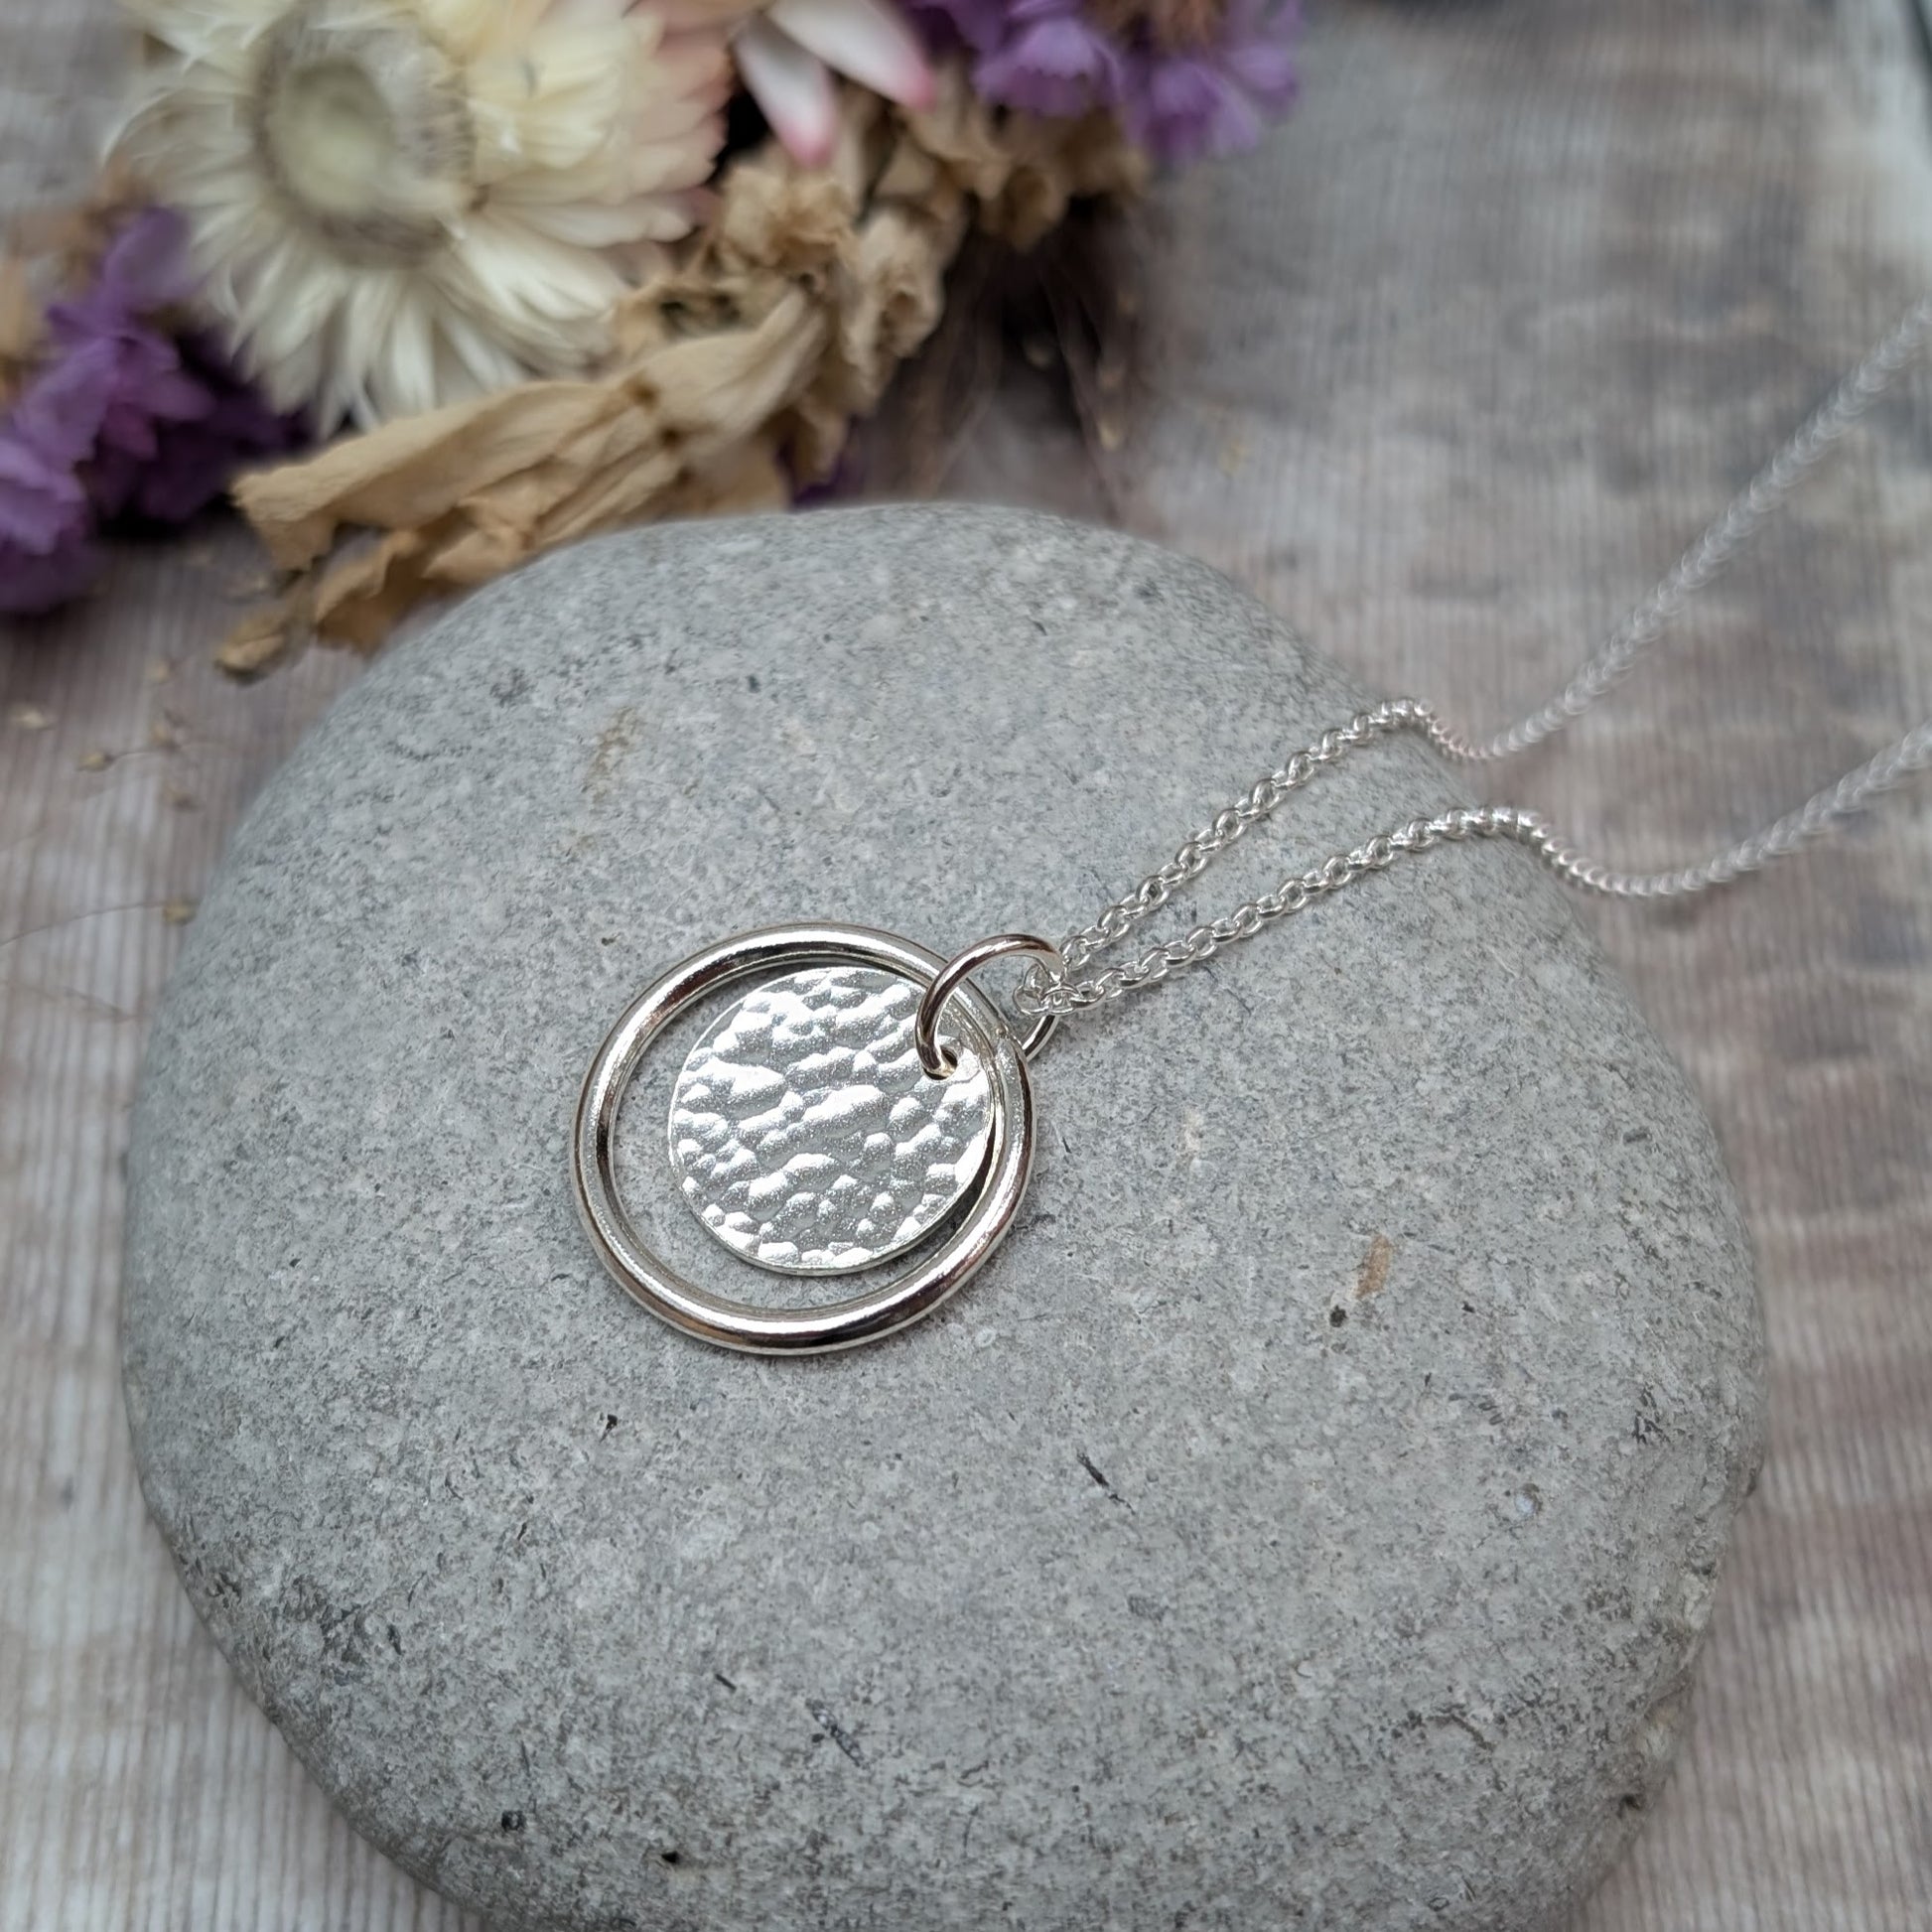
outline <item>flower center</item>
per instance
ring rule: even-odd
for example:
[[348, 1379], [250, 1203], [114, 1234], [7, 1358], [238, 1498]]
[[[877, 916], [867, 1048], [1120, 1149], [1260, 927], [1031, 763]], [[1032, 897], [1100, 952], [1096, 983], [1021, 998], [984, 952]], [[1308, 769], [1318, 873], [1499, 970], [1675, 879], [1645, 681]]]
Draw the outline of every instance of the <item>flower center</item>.
[[454, 224], [475, 199], [475, 137], [460, 71], [417, 15], [402, 6], [385, 10], [348, 0], [305, 0], [279, 19], [264, 39], [251, 103], [251, 133], [261, 166], [291, 207], [312, 231], [354, 261], [387, 265], [416, 264], [448, 244]]

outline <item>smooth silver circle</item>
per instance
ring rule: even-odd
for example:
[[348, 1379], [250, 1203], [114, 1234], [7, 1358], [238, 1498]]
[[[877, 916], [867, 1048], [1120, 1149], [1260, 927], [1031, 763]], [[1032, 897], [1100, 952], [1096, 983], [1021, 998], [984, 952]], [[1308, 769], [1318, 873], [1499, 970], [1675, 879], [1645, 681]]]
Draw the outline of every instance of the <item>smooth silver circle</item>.
[[740, 1259], [771, 1272], [820, 1277], [861, 1273], [910, 1252], [950, 1219], [985, 1168], [992, 1117], [991, 1081], [970, 1045], [952, 1035], [943, 1043], [963, 1061], [949, 1077], [935, 1080], [922, 1069], [911, 1036], [924, 986], [896, 972], [837, 961], [758, 980], [715, 1017], [693, 1046], [673, 1085], [667, 1135], [669, 1164], [685, 1205], [710, 1236]]
[[821, 923], [780, 926], [738, 935], [695, 953], [644, 990], [612, 1029], [592, 1063], [580, 1093], [572, 1135], [572, 1177], [579, 1210], [598, 1255], [614, 1278], [650, 1312], [682, 1331], [724, 1347], [761, 1354], [814, 1353], [853, 1347], [906, 1327], [938, 1307], [987, 1260], [1011, 1225], [1027, 1184], [1035, 1143], [1035, 1118], [1022, 1049], [989, 997], [968, 983], [957, 988], [949, 1016], [992, 1080], [993, 1113], [987, 1158], [970, 1207], [943, 1244], [867, 1292], [842, 1302], [801, 1309], [762, 1308], [711, 1293], [673, 1269], [640, 1238], [619, 1198], [614, 1166], [616, 1124], [625, 1091], [643, 1056], [660, 1034], [697, 1001], [749, 976], [817, 963], [846, 961], [894, 972], [929, 988], [947, 964], [939, 955], [896, 935], [858, 926]]
[[[1055, 943], [1032, 934], [1011, 932], [982, 939], [958, 953], [933, 978], [915, 1016], [914, 1043], [922, 1066], [930, 1078], [948, 1078], [957, 1065], [938, 1037], [938, 1024], [948, 999], [967, 982], [971, 974], [992, 961], [1017, 954], [1042, 955], [1063, 972], [1065, 964]], [[1026, 1060], [1035, 1058], [1058, 1026], [1058, 1014], [1041, 1014], [1019, 1045]]]

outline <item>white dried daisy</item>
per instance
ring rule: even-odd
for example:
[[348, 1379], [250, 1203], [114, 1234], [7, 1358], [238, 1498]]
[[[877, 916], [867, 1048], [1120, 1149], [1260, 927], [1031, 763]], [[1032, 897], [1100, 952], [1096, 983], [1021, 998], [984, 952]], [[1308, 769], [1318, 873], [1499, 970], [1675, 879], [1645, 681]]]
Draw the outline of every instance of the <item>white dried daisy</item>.
[[127, 0], [148, 44], [121, 143], [163, 200], [188, 219], [208, 305], [231, 332], [242, 357], [281, 407], [308, 406], [325, 431], [346, 416], [365, 425], [546, 374], [578, 372], [604, 350], [613, 302], [649, 267], [657, 245], [685, 234], [721, 144], [730, 67], [718, 32], [671, 31], [653, 5], [627, 11], [621, 0]]

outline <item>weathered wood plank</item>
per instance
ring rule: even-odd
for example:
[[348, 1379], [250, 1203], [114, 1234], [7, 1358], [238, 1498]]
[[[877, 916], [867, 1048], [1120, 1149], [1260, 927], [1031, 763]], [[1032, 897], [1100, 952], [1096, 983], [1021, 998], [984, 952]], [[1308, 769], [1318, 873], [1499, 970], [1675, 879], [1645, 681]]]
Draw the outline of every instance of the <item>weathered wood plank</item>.
[[[1230, 567], [1375, 684], [1438, 693], [1484, 721], [1541, 691], [1635, 595], [1932, 267], [1932, 137], [1908, 1], [1503, 0], [1482, 8], [1336, 1], [1316, 23], [1304, 111], [1262, 160], [1163, 192], [1149, 253], [1151, 384], [1100, 491], [1023, 388], [990, 418], [953, 481], [958, 489], [1122, 509], [1131, 522]], [[129, 556], [86, 611], [0, 643], [0, 1924], [78, 1931], [453, 1928], [464, 1922], [354, 1840], [238, 1690], [190, 1613], [136, 1495], [119, 1413], [114, 1327], [120, 1154], [142, 1031], [179, 937], [164, 908], [198, 896], [235, 813], [350, 667], [319, 659], [251, 693], [224, 688], [203, 665], [246, 546], [216, 534], [209, 555]], [[1577, 1932], [1897, 1932], [1923, 1925], [1931, 1886], [1932, 1313], [1923, 1258], [1932, 1237], [1932, 815], [1922, 791], [1850, 843], [1690, 916], [1601, 913], [1596, 922], [1711, 1103], [1751, 1214], [1775, 1351], [1775, 1450], [1724, 1593], [1689, 1761], [1653, 1824]], [[1638, 860], [1696, 850], [1786, 804], [1932, 703], [1932, 390], [1924, 383], [1832, 472], [1655, 668], [1561, 754], [1530, 760], [1509, 787]], [[108, 1], [1, 0], [0, 207], [76, 176], [112, 70]], [[52, 715], [43, 731], [4, 722], [17, 703]]]
[[[1302, 116], [1262, 173], [1192, 178], [1161, 200], [1149, 300], [1156, 392], [1115, 478], [1128, 520], [1223, 563], [1377, 687], [1427, 692], [1486, 726], [1542, 699], [1932, 274], [1932, 125], [1916, 29], [1907, 9], [1523, 3], [1473, 10], [1357, 6], [1333, 10], [1315, 44]], [[1596, 908], [1590, 915], [1711, 1105], [1753, 1226], [1775, 1359], [1773, 1452], [1722, 1599], [1694, 1744], [1662, 1815], [1584, 1919], [1590, 1932], [1911, 1927], [1932, 1909], [1932, 1852], [1923, 1806], [1932, 1762], [1932, 1314], [1923, 1262], [1932, 1234], [1932, 805], [1923, 790], [1848, 842], [1691, 913]], [[1647, 864], [1700, 855], [1787, 807], [1932, 710], [1932, 384], [1923, 379], [1847, 450], [1649, 670], [1562, 747], [1496, 776], [1496, 793], [1544, 806], [1616, 857]]]

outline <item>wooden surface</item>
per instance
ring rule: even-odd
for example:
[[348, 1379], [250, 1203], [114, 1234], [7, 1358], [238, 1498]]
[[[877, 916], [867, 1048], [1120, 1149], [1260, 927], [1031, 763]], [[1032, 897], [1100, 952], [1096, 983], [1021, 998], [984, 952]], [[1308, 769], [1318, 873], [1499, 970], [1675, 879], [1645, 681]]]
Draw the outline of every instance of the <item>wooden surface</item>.
[[[1303, 112], [1263, 160], [1164, 192], [1148, 242], [1150, 374], [1127, 440], [1097, 480], [1023, 381], [982, 424], [952, 486], [1112, 512], [1230, 569], [1375, 686], [1436, 694], [1483, 722], [1542, 695], [1932, 270], [1932, 130], [1924, 48], [1904, 0], [1497, 0], [1487, 5], [1336, 3], [1317, 14]], [[191, 548], [123, 558], [99, 601], [0, 642], [0, 1926], [89, 1932], [369, 1932], [467, 1923], [354, 1840], [313, 1788], [196, 1625], [138, 1499], [120, 1414], [114, 1326], [122, 1143], [143, 1033], [191, 905], [239, 807], [353, 667], [321, 657], [252, 692], [224, 688], [204, 663], [250, 564], [246, 544], [216, 525]], [[1571, 1932], [1906, 1932], [1932, 1923], [1932, 792], [1923, 786], [1850, 841], [1693, 912], [1590, 914], [1707, 1100], [1738, 1179], [1756, 1241], [1774, 1358], [1773, 1451], [1724, 1586], [1687, 1759], [1636, 1849]], [[1690, 855], [1769, 815], [1932, 709], [1932, 384], [1923, 379], [1834, 469], [1647, 674], [1560, 753], [1532, 758], [1503, 786], [1634, 862]], [[76, 178], [115, 58], [103, 1], [1, 0], [0, 207]]]

